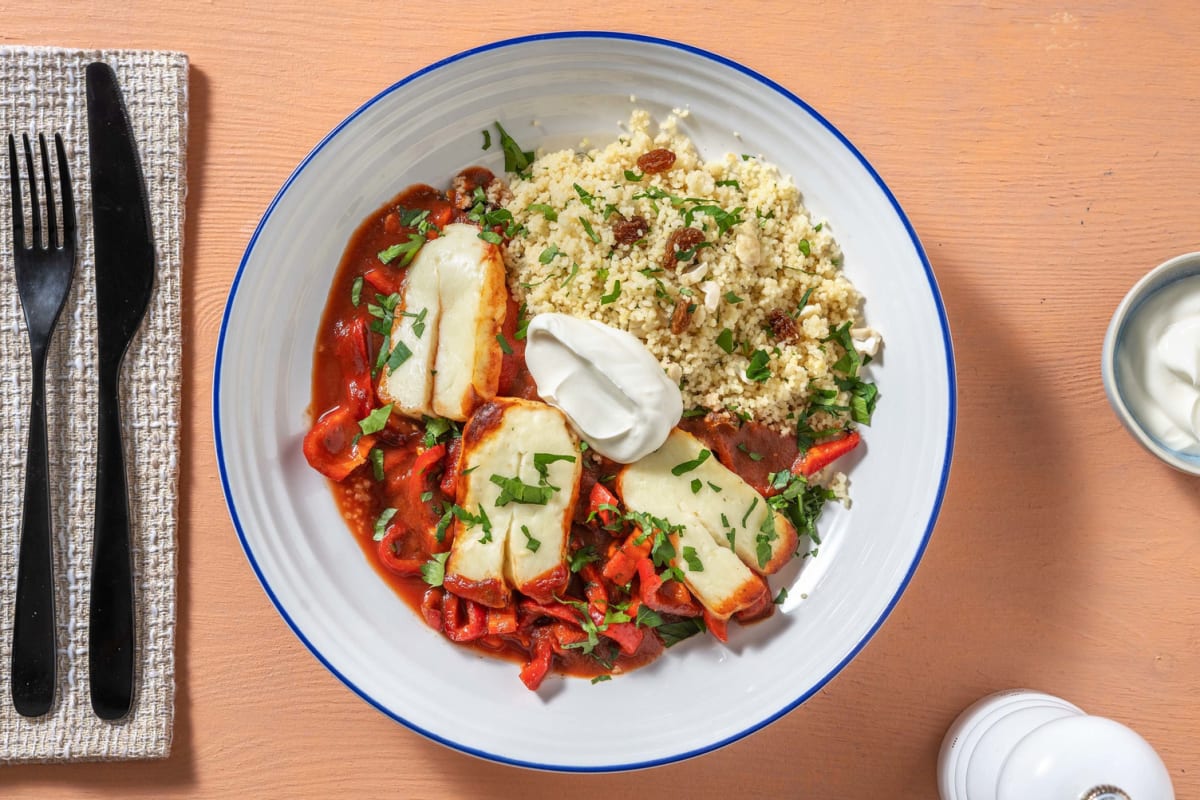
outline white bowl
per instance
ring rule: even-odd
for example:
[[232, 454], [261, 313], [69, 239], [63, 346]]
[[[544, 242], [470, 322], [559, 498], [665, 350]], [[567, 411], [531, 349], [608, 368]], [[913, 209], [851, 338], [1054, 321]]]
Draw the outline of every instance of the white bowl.
[[1146, 450], [1173, 468], [1188, 474], [1200, 476], [1200, 457], [1179, 452], [1168, 447], [1147, 430], [1126, 401], [1121, 371], [1118, 367], [1118, 355], [1127, 331], [1127, 324], [1142, 304], [1162, 288], [1179, 280], [1200, 274], [1200, 252], [1193, 252], [1169, 259], [1146, 273], [1128, 292], [1117, 307], [1108, 326], [1103, 345], [1101, 364], [1103, 385], [1110, 405], [1121, 423]]
[[[892, 194], [869, 164], [835, 128], [788, 90], [724, 58], [673, 42], [629, 35], [588, 32], [543, 35], [501, 42], [453, 56], [401, 80], [352, 113], [304, 159], [266, 211], [237, 272], [223, 320], [214, 377], [214, 419], [217, 453], [228, 506], [250, 564], [286, 622], [324, 665], [372, 705], [412, 729], [462, 751], [506, 763], [556, 770], [601, 771], [638, 768], [695, 756], [751, 733], [802, 703], [844, 667], [882, 623], [910, 579], [930, 536], [945, 489], [955, 425], [955, 383], [949, 331], [934, 277], [916, 236]], [[845, 253], [845, 272], [867, 296], [866, 321], [884, 333], [885, 353], [871, 367], [882, 397], [851, 474], [852, 509], [831, 503], [819, 525], [824, 538], [820, 555], [774, 579], [790, 593], [772, 620], [732, 631], [730, 647], [698, 637], [673, 648], [650, 667], [596, 686], [579, 679], [548, 679], [539, 693], [528, 692], [517, 679], [517, 664], [478, 657], [431, 631], [376, 574], [340, 518], [325, 480], [306, 465], [299, 444], [310, 423], [312, 348], [333, 272], [349, 237], [362, 219], [410, 183], [442, 184], [472, 162], [500, 170], [497, 148], [481, 153], [481, 131], [497, 119], [525, 147], [575, 146], [584, 136], [599, 144], [612, 140], [636, 104], [661, 118], [677, 106], [691, 109], [682, 127], [709, 159], [727, 151], [764, 154], [794, 176], [816, 218], [828, 220]]]

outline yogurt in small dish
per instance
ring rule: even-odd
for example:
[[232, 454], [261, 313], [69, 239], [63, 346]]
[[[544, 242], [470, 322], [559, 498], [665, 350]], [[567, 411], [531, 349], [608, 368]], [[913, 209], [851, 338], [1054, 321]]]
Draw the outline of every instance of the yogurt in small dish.
[[1133, 287], [1116, 310], [1106, 336], [1103, 361], [1104, 384], [1111, 405], [1125, 426], [1149, 451], [1179, 470], [1200, 476], [1200, 252], [1173, 258], [1151, 271]]

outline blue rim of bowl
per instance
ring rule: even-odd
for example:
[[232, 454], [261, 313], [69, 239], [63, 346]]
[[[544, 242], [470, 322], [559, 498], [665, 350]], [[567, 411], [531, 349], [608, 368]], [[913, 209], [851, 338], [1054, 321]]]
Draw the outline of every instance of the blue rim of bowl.
[[[291, 174], [271, 202], [250, 239], [231, 287], [221, 324], [214, 368], [213, 411], [215, 449], [226, 503], [245, 554], [262, 587], [285, 622], [319, 662], [362, 699], [382, 713], [419, 734], [455, 750], [503, 764], [548, 771], [578, 773], [599, 773], [637, 770], [685, 760], [722, 748], [765, 727], [805, 702], [839, 673], [862, 649], [888, 617], [911, 580], [927, 546], [943, 502], [951, 463], [957, 418], [956, 379], [950, 332], [942, 300], [930, 263], [915, 231], [890, 189], [869, 162], [839, 130], [798, 96], [769, 78], [726, 57], [676, 41], [637, 34], [600, 31], [562, 31], [511, 38], [472, 48], [438, 61], [410, 74], [374, 96], [340, 123], [316, 145]], [[832, 134], [867, 170], [904, 226], [921, 261], [936, 309], [943, 339], [948, 383], [948, 423], [946, 432], [944, 461], [933, 506], [917, 551], [896, 592], [871, 628], [845, 657], [809, 689], [781, 709], [741, 731], [708, 745], [670, 756], [638, 762], [593, 766], [547, 764], [510, 758], [462, 745], [410, 722], [372, 698], [341, 673], [311, 643], [284, 608], [264, 576], [247, 541], [232, 496], [223, 453], [220, 418], [221, 371], [229, 321], [240, 281], [259, 236], [281, 198], [313, 158], [347, 125], [378, 101], [418, 78], [453, 63], [486, 52], [536, 42], [564, 39], [609, 39], [671, 48], [711, 61], [752, 78], [803, 110]]]

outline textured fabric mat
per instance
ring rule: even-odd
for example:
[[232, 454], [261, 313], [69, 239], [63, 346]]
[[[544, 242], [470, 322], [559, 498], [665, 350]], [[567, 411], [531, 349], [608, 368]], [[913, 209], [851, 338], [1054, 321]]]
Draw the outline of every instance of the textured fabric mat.
[[[174, 713], [177, 494], [181, 355], [179, 310], [186, 171], [188, 61], [184, 54], [141, 51], [97, 51], [0, 47], [0, 266], [0, 762], [158, 758], [169, 754]], [[94, 258], [86, 114], [85, 66], [96, 59], [109, 62], [115, 70], [127, 104], [147, 186], [158, 259], [156, 282], [148, 314], [127, 353], [122, 374], [122, 408], [133, 536], [136, 629], [135, 696], [131, 715], [118, 722], [103, 722], [91, 712], [87, 661], [89, 590], [96, 465], [96, 327]], [[27, 334], [13, 274], [7, 135], [46, 133], [49, 140], [56, 131], [63, 135], [72, 174], [78, 220], [78, 261], [71, 293], [57, 326], [47, 368], [49, 452], [57, 619], [58, 679], [55, 703], [47, 716], [29, 720], [12, 709], [9, 671], [31, 369]]]

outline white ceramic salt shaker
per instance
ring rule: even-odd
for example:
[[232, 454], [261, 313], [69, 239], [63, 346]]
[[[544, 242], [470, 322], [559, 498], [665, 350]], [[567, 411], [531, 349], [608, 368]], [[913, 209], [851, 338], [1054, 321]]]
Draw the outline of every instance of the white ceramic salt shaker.
[[944, 739], [938, 761], [938, 781], [941, 800], [1174, 800], [1173, 788], [1166, 767], [1151, 746], [1134, 731], [1109, 719], [1091, 716], [1066, 701], [1047, 694], [1021, 689], [989, 695], [966, 709], [950, 727]]

